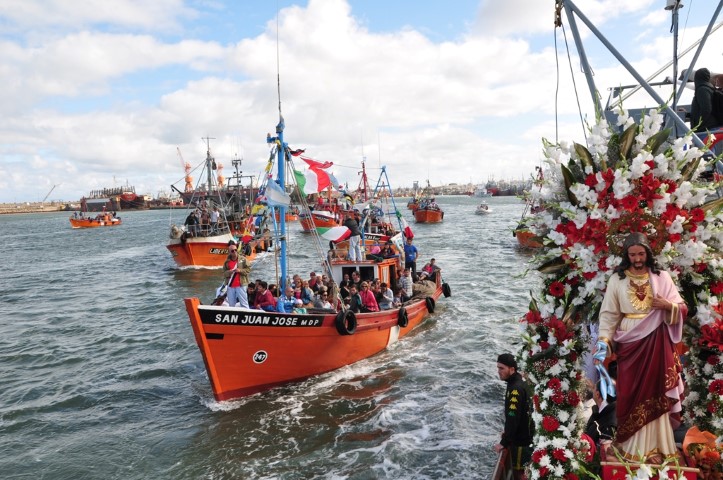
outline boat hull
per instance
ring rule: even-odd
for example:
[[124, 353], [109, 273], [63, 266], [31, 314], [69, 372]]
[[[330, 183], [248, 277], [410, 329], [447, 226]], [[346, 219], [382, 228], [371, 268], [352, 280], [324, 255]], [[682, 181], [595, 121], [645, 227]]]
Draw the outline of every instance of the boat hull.
[[299, 217], [299, 221], [304, 232], [310, 232], [315, 231], [316, 227], [329, 228], [341, 225], [341, 223], [337, 220], [333, 214], [326, 212], [312, 212], [311, 216], [305, 215]]
[[439, 223], [443, 221], [444, 215], [444, 211], [437, 209], [433, 209], [419, 208], [414, 211], [415, 221], [418, 223]]
[[[205, 237], [189, 237], [181, 236], [177, 238], [172, 238], [167, 246], [177, 265], [181, 267], [199, 267], [218, 268], [222, 267], [228, 255], [228, 247], [229, 241], [235, 238], [230, 233]], [[251, 242], [250, 254], [246, 256], [247, 261], [254, 261], [256, 254], [255, 241]]]
[[[352, 334], [341, 334], [337, 327], [337, 313], [332, 311], [327, 313], [287, 314], [237, 308], [200, 305], [199, 298], [186, 298], [185, 303], [196, 341], [202, 354], [215, 398], [220, 401], [243, 397], [340, 368], [376, 354], [406, 335], [422, 323], [429, 313], [427, 299], [423, 298], [405, 304], [408, 322], [403, 328], [399, 324], [399, 309], [377, 312], [356, 314], [357, 326]], [[439, 285], [432, 297], [436, 301], [443, 292]]]
[[86, 228], [91, 228], [106, 227], [117, 226], [122, 223], [121, 219], [111, 217], [98, 219], [96, 218], [84, 218], [82, 219], [70, 218], [70, 224], [73, 229]]

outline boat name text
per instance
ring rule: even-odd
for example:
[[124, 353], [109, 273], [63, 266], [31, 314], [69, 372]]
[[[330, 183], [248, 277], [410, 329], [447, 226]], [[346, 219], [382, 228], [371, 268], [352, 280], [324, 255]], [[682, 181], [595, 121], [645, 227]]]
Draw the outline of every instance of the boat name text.
[[323, 316], [310, 316], [306, 315], [296, 316], [291, 316], [268, 314], [264, 312], [258, 313], [203, 312], [201, 312], [202, 322], [206, 324], [252, 326], [285, 327], [320, 327], [323, 322]]

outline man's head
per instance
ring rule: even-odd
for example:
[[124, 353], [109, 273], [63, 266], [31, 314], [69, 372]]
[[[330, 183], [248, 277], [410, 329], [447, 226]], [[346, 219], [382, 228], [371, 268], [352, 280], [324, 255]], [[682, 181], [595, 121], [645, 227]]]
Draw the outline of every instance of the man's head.
[[287, 285], [285, 288], [285, 293], [287, 297], [289, 297], [293, 296], [294, 292], [294, 290], [291, 286]]
[[412, 244], [413, 240], [413, 238], [411, 237], [407, 237], [407, 239], [406, 239], [408, 244]]
[[502, 380], [506, 380], [508, 379], [517, 372], [517, 363], [513, 355], [508, 353], [505, 353], [498, 356], [497, 363], [497, 367], [499, 378]]

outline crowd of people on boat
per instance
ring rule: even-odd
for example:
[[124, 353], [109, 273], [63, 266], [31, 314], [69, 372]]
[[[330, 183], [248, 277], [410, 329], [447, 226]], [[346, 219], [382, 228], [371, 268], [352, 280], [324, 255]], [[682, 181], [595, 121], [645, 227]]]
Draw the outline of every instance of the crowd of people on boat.
[[419, 204], [419, 209], [436, 210], [440, 210], [440, 208], [438, 204], [437, 203], [435, 198], [431, 198], [427, 199], [423, 199], [419, 201], [418, 206]]
[[108, 222], [114, 219], [120, 220], [115, 211], [109, 212], [104, 211], [100, 213], [93, 217], [87, 214], [82, 211], [75, 211], [73, 214], [73, 218], [77, 220], [85, 220], [101, 222], [104, 221]]
[[[358, 270], [343, 274], [343, 279], [338, 285], [326, 274], [319, 275], [312, 271], [306, 280], [297, 274], [293, 275], [282, 293], [278, 286], [257, 278], [254, 282], [249, 281], [250, 266], [238, 249], [244, 245], [230, 241], [229, 246], [229, 254], [224, 264], [225, 302], [229, 305], [280, 313], [308, 313], [308, 309], [338, 311], [342, 309], [349, 309], [356, 313], [375, 312], [397, 308], [414, 297], [415, 293], [414, 285], [429, 281], [436, 285], [437, 276], [441, 270], [433, 257], [416, 275], [416, 262], [412, 260], [405, 264], [405, 268], [397, 268], [395, 277], [390, 284], [377, 278], [362, 279]], [[397, 257], [389, 241], [380, 252], [388, 258]], [[223, 302], [224, 298], [219, 294], [218, 303]]]

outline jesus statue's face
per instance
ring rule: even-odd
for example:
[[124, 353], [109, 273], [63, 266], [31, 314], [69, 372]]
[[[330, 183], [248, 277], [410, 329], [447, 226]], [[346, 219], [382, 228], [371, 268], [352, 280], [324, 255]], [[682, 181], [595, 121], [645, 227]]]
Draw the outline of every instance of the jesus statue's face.
[[631, 264], [631, 270], [633, 270], [633, 273], [643, 273], [646, 269], [647, 251], [643, 246], [635, 245], [628, 248], [627, 254]]

